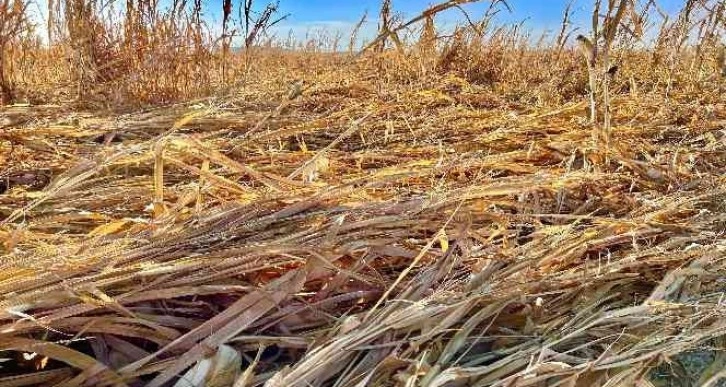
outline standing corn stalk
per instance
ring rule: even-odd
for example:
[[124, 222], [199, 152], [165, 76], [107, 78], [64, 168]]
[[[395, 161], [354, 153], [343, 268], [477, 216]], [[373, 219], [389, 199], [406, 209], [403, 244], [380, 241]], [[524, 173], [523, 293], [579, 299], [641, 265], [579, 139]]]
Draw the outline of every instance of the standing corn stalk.
[[379, 43], [375, 46], [374, 51], [380, 53], [384, 51], [387, 41], [391, 31], [391, 0], [384, 0], [382, 3], [380, 12], [379, 17], [379, 23], [378, 27], [379, 35], [383, 37]]
[[13, 85], [7, 73], [6, 66], [8, 47], [13, 39], [22, 33], [28, 26], [28, 21], [26, 15], [27, 4], [22, 0], [0, 0], [0, 104], [11, 102], [14, 98]]
[[223, 0], [222, 5], [223, 16], [222, 27], [222, 35], [221, 39], [222, 49], [222, 79], [223, 83], [227, 83], [227, 65], [232, 37], [236, 34], [234, 30], [230, 31], [231, 15], [233, 6], [232, 4], [232, 0]]
[[379, 18], [379, 36], [384, 37], [375, 45], [375, 51], [379, 53], [384, 52], [389, 37], [394, 43], [399, 52], [404, 52], [404, 47], [399, 37], [397, 25], [400, 24], [398, 18], [393, 15], [391, 0], [384, 0], [382, 4]]
[[[592, 43], [590, 39], [582, 35], [578, 35], [577, 38], [579, 48], [586, 62], [588, 72], [589, 86], [590, 111], [589, 120], [591, 125], [596, 125], [596, 91], [597, 83], [596, 68], [597, 46]], [[595, 139], [597, 138], [597, 132], [592, 132]]]
[[420, 46], [423, 53], [430, 54], [435, 52], [437, 35], [433, 15], [431, 15], [426, 17], [419, 41]]
[[[600, 12], [602, 0], [596, 0], [592, 16], [592, 40], [580, 34], [577, 38], [580, 50], [586, 62], [589, 80], [590, 122], [593, 127], [593, 138], [596, 143], [603, 141], [607, 152], [609, 150], [611, 135], [611, 115], [610, 84], [617, 71], [617, 66], [612, 66], [610, 53], [617, 36], [618, 30], [623, 23], [627, 14], [630, 18], [630, 23], [634, 26], [630, 31], [637, 36], [642, 30], [641, 22], [634, 11], [634, 0], [608, 0], [606, 13], [601, 22]], [[598, 83], [602, 92], [602, 101], [603, 123], [601, 128], [598, 124], [597, 115], [597, 103]]]
[[283, 21], [289, 17], [289, 13], [275, 18], [279, 11], [279, 0], [274, 2], [270, 2], [266, 4], [262, 11], [258, 12], [254, 10], [254, 0], [244, 0], [240, 9], [240, 17], [243, 28], [244, 37], [245, 59], [245, 65], [246, 71], [245, 80], [249, 73], [251, 66], [251, 49], [262, 35], [266, 33], [268, 29]]
[[242, 16], [244, 27], [245, 49], [248, 49], [255, 44], [260, 36], [265, 34], [267, 30], [286, 19], [290, 15], [288, 14], [275, 18], [272, 17], [279, 13], [279, 1], [267, 3], [263, 10], [259, 12], [253, 11], [253, 0], [245, 0], [243, 9], [244, 15]]
[[700, 24], [698, 35], [698, 41], [696, 45], [696, 54], [691, 64], [691, 70], [697, 69], [701, 68], [706, 57], [707, 52], [712, 48], [717, 48], [721, 37], [720, 30], [722, 25], [726, 27], [726, 1], [721, 0], [709, 7], [704, 4], [703, 7], [706, 12], [705, 17]]
[[[398, 46], [402, 43], [399, 38], [398, 32], [410, 27], [415, 24], [426, 20], [427, 17], [434, 17], [435, 15], [453, 8], [458, 8], [462, 5], [470, 3], [475, 3], [481, 0], [449, 0], [444, 2], [437, 4], [431, 6], [419, 15], [404, 22], [400, 20], [397, 22], [395, 20], [379, 25], [379, 34], [369, 43], [360, 50], [356, 55], [357, 58], [370, 50], [376, 50], [385, 47], [385, 43], [390, 36]], [[502, 3], [509, 9], [507, 2], [503, 0], [490, 0], [492, 5]], [[480, 25], [477, 29], [481, 31], [485, 28]], [[387, 28], [380, 27], [387, 24]], [[485, 21], [490, 20], [486, 16]], [[383, 12], [385, 7], [381, 8]], [[402, 49], [402, 46], [398, 48]]]
[[353, 55], [360, 30], [365, 23], [367, 19], [367, 12], [365, 12], [361, 18], [356, 24], [353, 29], [350, 36], [348, 51], [349, 51], [349, 55]]
[[[560, 30], [556, 40], [556, 58], [558, 62], [565, 47], [565, 45], [571, 35], [572, 31], [568, 32], [571, 22], [571, 10], [574, 0], [570, 0], [570, 1], [567, 5], [563, 14], [563, 18]], [[581, 36], [584, 38], [585, 37], [579, 34], [578, 39], [579, 42]]]
[[98, 78], [98, 64], [103, 60], [105, 52], [103, 39], [105, 35], [103, 26], [99, 20], [100, 14], [96, 5], [96, 0], [65, 0], [64, 6], [65, 10], [65, 20], [68, 36], [73, 53], [73, 59], [77, 72], [77, 96], [82, 99], [86, 96], [91, 86], [96, 84]]

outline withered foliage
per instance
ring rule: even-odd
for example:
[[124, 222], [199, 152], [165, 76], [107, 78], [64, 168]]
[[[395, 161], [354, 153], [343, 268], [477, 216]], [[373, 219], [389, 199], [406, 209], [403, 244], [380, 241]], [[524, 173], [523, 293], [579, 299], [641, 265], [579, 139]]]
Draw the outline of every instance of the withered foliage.
[[[648, 52], [628, 45], [632, 34], [616, 34], [607, 59], [619, 67], [608, 78], [609, 146], [592, 138], [587, 68], [575, 46], [534, 47], [519, 27], [496, 27], [491, 18], [472, 20], [449, 37], [435, 30], [434, 13], [422, 14], [425, 43], [370, 50], [358, 56], [257, 48], [253, 56], [225, 58], [246, 63], [244, 83], [195, 94], [198, 99], [121, 114], [83, 104], [17, 104], [0, 109], [0, 340], [0, 385], [125, 386], [592, 386], [653, 385], [655, 368], [665, 364], [679, 371], [678, 356], [693, 351], [712, 351], [714, 364], [697, 375], [675, 375], [696, 385], [714, 385], [724, 374], [726, 263], [726, 100], [716, 46], [678, 46], [683, 23], [698, 23], [697, 13], [662, 23], [659, 44]], [[119, 100], [133, 105], [130, 93]]]

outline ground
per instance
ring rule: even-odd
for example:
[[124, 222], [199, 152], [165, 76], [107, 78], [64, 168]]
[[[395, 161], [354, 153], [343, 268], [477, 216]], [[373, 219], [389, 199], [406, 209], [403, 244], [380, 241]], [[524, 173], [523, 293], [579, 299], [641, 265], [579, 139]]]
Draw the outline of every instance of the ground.
[[[7, 353], [39, 353], [35, 360], [10, 362], [3, 377], [33, 377], [42, 384], [60, 380], [161, 385], [180, 376], [216, 378], [220, 385], [241, 378], [269, 385], [380, 384], [450, 385], [576, 381], [585, 385], [655, 381], [667, 359], [695, 349], [714, 362], [724, 348], [711, 340], [723, 335], [726, 208], [726, 101], [719, 93], [681, 92], [667, 96], [625, 91], [614, 96], [611, 144], [594, 141], [585, 96], [553, 105], [530, 103], [518, 96], [505, 96], [452, 74], [385, 83], [363, 69], [353, 82], [337, 76], [317, 80], [290, 101], [286, 82], [247, 85], [198, 101], [122, 113], [59, 104], [2, 107], [0, 222], [0, 342]], [[200, 366], [209, 355], [227, 371]], [[687, 372], [695, 380], [703, 370]]]

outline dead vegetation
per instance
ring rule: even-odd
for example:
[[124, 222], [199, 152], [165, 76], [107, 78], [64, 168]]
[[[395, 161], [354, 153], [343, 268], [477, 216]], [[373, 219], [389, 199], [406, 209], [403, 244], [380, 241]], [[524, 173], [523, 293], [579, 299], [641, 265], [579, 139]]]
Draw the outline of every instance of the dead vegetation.
[[[644, 25], [660, 28], [656, 45], [648, 50], [633, 42], [633, 33], [609, 30], [605, 62], [583, 64], [578, 48], [562, 42], [573, 34], [567, 24], [555, 44], [536, 46], [520, 26], [497, 26], [495, 4], [479, 22], [472, 18], [448, 37], [436, 30], [433, 11], [414, 18], [418, 24], [393, 16], [390, 1], [379, 23], [380, 36], [359, 56], [282, 50], [250, 44], [248, 53], [220, 52], [180, 10], [157, 15], [154, 8], [134, 7], [125, 20], [151, 20], [128, 35], [99, 49], [84, 38], [43, 48], [22, 40], [4, 58], [14, 71], [6, 74], [18, 97], [56, 88], [42, 104], [14, 104], [0, 110], [0, 336], [0, 385], [227, 386], [589, 386], [654, 385], [663, 372], [676, 385], [715, 385], [724, 375], [726, 224], [726, 108], [721, 44], [713, 38], [723, 27], [723, 2], [688, 2], [673, 22], [627, 2], [609, 3], [613, 15], [628, 6]], [[683, 354], [708, 353], [710, 364], [692, 375], [684, 371]], [[85, 67], [50, 66], [51, 58], [71, 48]], [[180, 48], [176, 55], [159, 48], [183, 34], [200, 45]], [[593, 136], [593, 120], [605, 113], [608, 117], [606, 143]], [[78, 75], [65, 88], [47, 75], [55, 71]], [[410, 45], [401, 33], [416, 26], [421, 40]], [[620, 67], [602, 90], [602, 72], [614, 64]], [[154, 73], [160, 56], [169, 59], [168, 73]], [[450, 1], [437, 7], [456, 9], [464, 1]], [[111, 25], [102, 22], [100, 36], [110, 36]], [[113, 105], [98, 95], [114, 91]], [[698, 40], [685, 37], [699, 27]], [[596, 104], [587, 98], [589, 84]]]

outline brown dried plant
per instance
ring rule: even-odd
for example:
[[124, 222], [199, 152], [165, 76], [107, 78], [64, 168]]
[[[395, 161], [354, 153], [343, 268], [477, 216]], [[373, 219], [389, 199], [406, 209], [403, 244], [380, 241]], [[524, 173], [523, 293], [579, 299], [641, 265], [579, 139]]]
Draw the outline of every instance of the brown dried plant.
[[[687, 1], [678, 15], [661, 14], [657, 7], [618, 0], [596, 2], [591, 35], [568, 42], [578, 32], [566, 10], [560, 33], [550, 39], [527, 30], [525, 23], [502, 24], [496, 13], [508, 11], [507, 3], [494, 1], [478, 16], [461, 1], [442, 1], [404, 20], [390, 2], [384, 29], [368, 37], [361, 18], [346, 52], [337, 52], [339, 34], [318, 32], [277, 40], [266, 19], [245, 48], [263, 8], [228, 3], [133, 1], [126, 5], [74, 0], [73, 4], [53, 2], [52, 39], [40, 40], [32, 28], [10, 38], [4, 66], [18, 96], [33, 95], [34, 100], [0, 108], [0, 386], [430, 386], [585, 386], [716, 385], [724, 376], [726, 325], [724, 302], [726, 203], [726, 96], [719, 18], [722, 0]], [[461, 15], [461, 23], [450, 30], [436, 22], [447, 9]], [[222, 8], [228, 19], [213, 27], [204, 17], [209, 6]], [[582, 114], [589, 107], [599, 148], [592, 149]]]

